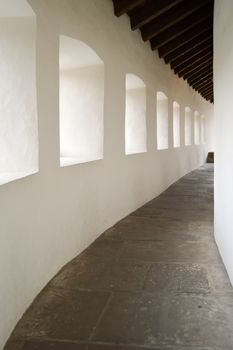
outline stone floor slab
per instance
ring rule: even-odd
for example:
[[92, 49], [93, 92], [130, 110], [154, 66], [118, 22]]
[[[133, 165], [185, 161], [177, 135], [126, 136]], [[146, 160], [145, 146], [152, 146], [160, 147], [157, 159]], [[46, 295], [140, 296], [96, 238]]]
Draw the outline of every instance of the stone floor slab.
[[220, 301], [213, 297], [202, 296], [155, 294], [148, 295], [139, 293], [137, 294], [117, 293], [111, 301], [95, 333], [93, 340], [109, 342], [131, 344], [131, 343], [151, 346], [158, 345], [181, 345], [214, 347], [215, 346], [230, 347], [233, 343], [233, 336], [232, 329], [228, 315], [224, 311]]
[[227, 292], [227, 291], [231, 292], [233, 291], [232, 286], [231, 284], [225, 268], [223, 264], [217, 264], [219, 265], [211, 264], [213, 265], [208, 265], [208, 273], [210, 277], [210, 280], [214, 288], [218, 291], [223, 291]]
[[118, 290], [133, 291], [142, 289], [144, 280], [150, 266], [150, 263], [130, 261], [123, 262], [118, 259], [113, 260], [109, 264], [104, 258], [102, 258], [89, 255], [84, 257], [79, 261], [77, 263], [69, 264], [53, 279], [50, 285], [53, 287], [58, 287], [68, 289], [77, 289], [100, 290]]
[[152, 265], [145, 281], [144, 286], [144, 290], [151, 292], [171, 292], [171, 291], [183, 293], [209, 293], [210, 291], [207, 268], [205, 266], [198, 264], [192, 264], [188, 263], [182, 264], [175, 263], [175, 264], [162, 263], [152, 264]]
[[132, 259], [141, 261], [162, 262], [179, 262], [202, 263], [217, 263], [221, 264], [221, 260], [216, 246], [214, 242], [208, 243], [204, 242], [178, 241], [159, 241], [155, 242], [139, 241], [126, 242], [126, 243], [121, 253], [121, 259]]
[[29, 341], [31, 342], [26, 342], [22, 350], [229, 350], [231, 349], [221, 348], [193, 347], [173, 346], [165, 347], [161, 346], [157, 347], [148, 347], [132, 345], [124, 345], [106, 344], [100, 343], [102, 344], [92, 344], [90, 343], [86, 344], [82, 344], [66, 342], [53, 342], [49, 341], [41, 342]]
[[40, 338], [84, 340], [88, 339], [101, 313], [109, 298], [110, 294], [103, 292], [95, 292], [73, 291], [66, 289], [54, 289], [50, 288], [43, 292], [37, 299], [26, 313], [21, 321], [20, 321], [13, 334], [13, 338], [28, 338], [35, 337]]
[[175, 240], [186, 241], [184, 240], [194, 241], [213, 240], [213, 225], [211, 224], [203, 223], [192, 221], [187, 222], [187, 223], [170, 219], [171, 220], [150, 219], [142, 217], [132, 216], [123, 220], [105, 232], [104, 237], [105, 238], [117, 240], [137, 240], [156, 241], [161, 240], [168, 241]]

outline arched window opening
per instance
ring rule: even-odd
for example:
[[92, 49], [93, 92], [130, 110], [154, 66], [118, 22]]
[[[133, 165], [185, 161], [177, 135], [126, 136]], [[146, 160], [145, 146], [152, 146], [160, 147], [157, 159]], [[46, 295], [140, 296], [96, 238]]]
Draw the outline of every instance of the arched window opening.
[[157, 146], [158, 150], [167, 149], [168, 147], [168, 99], [166, 95], [162, 92], [157, 92]]
[[200, 143], [200, 126], [199, 113], [200, 112], [196, 111], [194, 113], [194, 139], [195, 145], [199, 145]]
[[28, 2], [23, 0], [19, 2], [15, 2], [13, 7], [11, 1], [0, 2], [0, 74], [1, 78], [0, 91], [0, 185], [32, 174], [38, 171], [38, 138], [37, 115], [36, 86], [36, 49], [35, 45], [36, 39], [36, 17]]
[[173, 105], [173, 143], [174, 147], [180, 147], [180, 105], [176, 102], [174, 100]]
[[127, 155], [131, 154], [142, 153], [147, 151], [147, 140], [146, 117], [146, 87], [143, 81], [137, 76], [133, 74], [126, 74], [126, 93], [125, 116], [125, 152]]
[[60, 72], [60, 166], [66, 166], [101, 159], [103, 158], [103, 132], [104, 128], [103, 121], [104, 97], [104, 64], [94, 50], [81, 41], [65, 36], [60, 36], [60, 52], [59, 56]]
[[190, 107], [185, 107], [185, 145], [188, 146], [192, 144], [192, 113]]
[[205, 142], [205, 117], [203, 114], [201, 117], [201, 143], [204, 144]]

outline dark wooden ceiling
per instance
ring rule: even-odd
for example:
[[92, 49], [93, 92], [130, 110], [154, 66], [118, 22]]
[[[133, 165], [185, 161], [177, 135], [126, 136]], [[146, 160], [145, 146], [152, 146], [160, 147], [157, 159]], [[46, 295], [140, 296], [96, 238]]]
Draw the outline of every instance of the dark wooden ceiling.
[[144, 41], [150, 41], [151, 49], [158, 50], [159, 57], [163, 59], [166, 64], [170, 64], [172, 70], [180, 77], [186, 80], [191, 87], [202, 95], [208, 101], [213, 102], [213, 12], [214, 0], [113, 0], [115, 15], [119, 17], [125, 13], [129, 14], [132, 30], [140, 29], [142, 37]]

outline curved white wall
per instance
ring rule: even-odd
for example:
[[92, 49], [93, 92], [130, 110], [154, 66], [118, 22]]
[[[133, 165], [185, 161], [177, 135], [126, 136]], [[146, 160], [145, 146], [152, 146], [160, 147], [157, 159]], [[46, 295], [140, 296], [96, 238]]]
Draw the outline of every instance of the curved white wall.
[[168, 114], [169, 116], [168, 107], [168, 97], [162, 92], [157, 92], [157, 146], [158, 150], [168, 149], [169, 145], [169, 132], [168, 125], [169, 127]]
[[191, 107], [185, 107], [185, 145], [188, 146], [192, 145], [192, 116], [192, 112], [190, 108]]
[[126, 84], [125, 117], [125, 153], [128, 155], [133, 154], [142, 153], [147, 151], [147, 140], [146, 117], [146, 86], [140, 78], [135, 75], [131, 74], [126, 74]]
[[[3, 13], [0, 2], [0, 83], [0, 185], [15, 179], [34, 173], [38, 170], [38, 147], [37, 120], [36, 83], [35, 79], [36, 73], [35, 41], [36, 33], [36, 21], [35, 17], [1, 17]], [[9, 9], [4, 12], [8, 14]], [[12, 16], [16, 13], [13, 11]]]
[[194, 143], [197, 145], [201, 144], [200, 143], [200, 116], [198, 111], [195, 111], [194, 114]]
[[205, 142], [205, 116], [203, 115], [201, 115], [201, 143], [204, 144]]
[[233, 47], [232, 43], [233, 29], [233, 23], [232, 19], [233, 13], [233, 0], [215, 0], [214, 31], [215, 40], [214, 41], [214, 78], [215, 122], [215, 190], [215, 235], [218, 246], [232, 283], [233, 285], [233, 256], [232, 252], [233, 242], [233, 227], [232, 223], [233, 211], [233, 164], [232, 160], [233, 140], [233, 105], [232, 101], [233, 91]]
[[[30, 0], [37, 17], [37, 81], [39, 144], [39, 173], [7, 184], [0, 187], [0, 277], [0, 316], [4, 322], [0, 322], [0, 343], [2, 347], [17, 321], [39, 291], [62, 266], [85, 248], [101, 233], [120, 219], [157, 195], [180, 177], [203, 163], [210, 145], [208, 131], [212, 122], [212, 105], [205, 101], [182, 80], [177, 77], [150, 48], [149, 44], [143, 43], [139, 31], [131, 32], [128, 16], [120, 18], [114, 16], [112, 2], [108, 0], [87, 0], [83, 1], [71, 0], [50, 1], [44, 0]], [[103, 160], [60, 168], [59, 125], [59, 35], [65, 35], [84, 42], [94, 50], [102, 59], [105, 67], [104, 138], [104, 156]], [[147, 152], [130, 156], [125, 156], [125, 76], [129, 72], [142, 78], [147, 88]], [[184, 147], [184, 109], [187, 105], [205, 115], [207, 123], [206, 145]], [[156, 91], [163, 91], [168, 98], [169, 126], [168, 132], [170, 149], [160, 151], [156, 150]], [[172, 148], [172, 103], [175, 99], [180, 104], [181, 136], [181, 148]]]

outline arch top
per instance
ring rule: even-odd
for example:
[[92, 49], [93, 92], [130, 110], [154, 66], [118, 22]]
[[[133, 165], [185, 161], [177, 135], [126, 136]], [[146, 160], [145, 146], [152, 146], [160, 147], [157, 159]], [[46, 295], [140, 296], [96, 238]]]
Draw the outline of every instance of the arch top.
[[159, 91], [157, 93], [157, 99], [160, 100], [167, 100], [168, 98], [163, 92]]
[[188, 112], [186, 113], [191, 112], [191, 108], [187, 106], [185, 108], [185, 112]]
[[65, 35], [60, 35], [60, 57], [59, 62], [60, 66], [60, 70], [70, 70], [98, 65], [103, 65], [104, 63], [97, 53], [89, 45], [82, 41]]
[[175, 108], [179, 108], [180, 106], [178, 102], [174, 101], [173, 102], [173, 107]]
[[22, 17], [33, 17], [36, 15], [35, 14], [28, 2], [25, 0], [0, 0], [0, 18]]
[[144, 82], [141, 78], [136, 75], [131, 73], [127, 73], [126, 76], [126, 90], [142, 88], [145, 88], [146, 86]]

